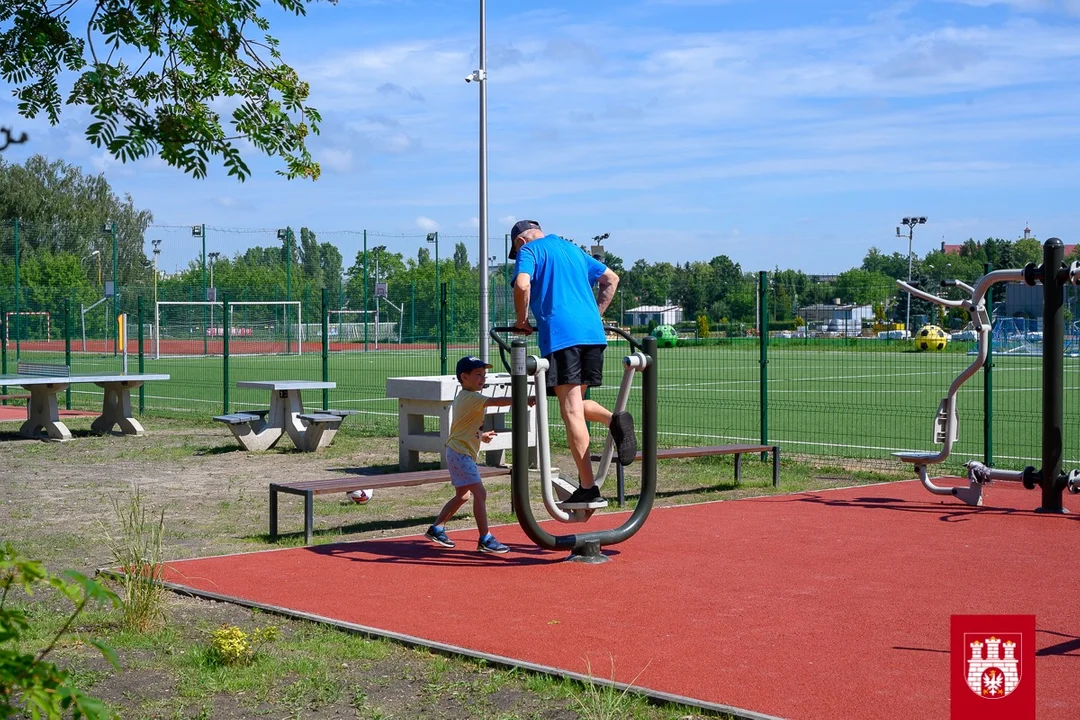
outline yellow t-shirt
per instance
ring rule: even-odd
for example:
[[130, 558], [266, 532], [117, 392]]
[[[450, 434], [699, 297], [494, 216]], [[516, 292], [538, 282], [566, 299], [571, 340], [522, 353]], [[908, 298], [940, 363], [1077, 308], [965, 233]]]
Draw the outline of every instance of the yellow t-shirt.
[[454, 400], [452, 409], [453, 417], [449, 438], [446, 444], [448, 448], [476, 459], [479, 453], [481, 428], [483, 424], [486, 403], [489, 398], [481, 393], [467, 390], [462, 388]]

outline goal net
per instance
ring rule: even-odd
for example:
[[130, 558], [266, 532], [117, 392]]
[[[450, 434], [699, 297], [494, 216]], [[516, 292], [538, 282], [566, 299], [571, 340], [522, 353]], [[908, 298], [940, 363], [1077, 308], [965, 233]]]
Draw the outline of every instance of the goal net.
[[51, 341], [51, 317], [48, 311], [11, 311], [4, 314], [5, 326], [5, 344], [10, 344], [16, 340], [33, 342], [38, 341]]
[[[328, 335], [331, 343], [354, 343], [373, 342], [377, 339], [383, 341], [398, 341], [398, 321], [390, 322], [385, 312], [377, 313], [373, 310], [356, 310], [340, 309], [338, 310], [328, 310]], [[321, 332], [320, 328], [315, 332]]]
[[220, 301], [158, 301], [155, 305], [154, 330], [154, 358], [176, 356], [221, 355], [224, 351], [224, 341], [227, 327], [230, 355], [274, 355], [302, 353], [302, 305], [300, 301], [237, 301], [228, 303], [228, 319], [224, 318], [224, 304]]

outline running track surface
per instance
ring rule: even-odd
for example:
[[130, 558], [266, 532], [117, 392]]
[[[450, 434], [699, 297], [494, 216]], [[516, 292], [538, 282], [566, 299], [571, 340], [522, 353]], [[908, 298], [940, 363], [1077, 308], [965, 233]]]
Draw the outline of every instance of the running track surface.
[[[1040, 493], [1001, 482], [986, 489], [981, 510], [927, 493], [914, 481], [845, 489], [655, 509], [640, 533], [625, 543], [605, 549], [613, 561], [593, 566], [562, 562], [565, 553], [540, 551], [513, 525], [494, 529], [512, 552], [499, 557], [475, 553], [476, 531], [467, 518], [454, 521], [456, 550], [444, 550], [417, 536], [268, 551], [171, 563], [165, 580], [190, 588], [452, 646], [472, 654], [481, 653], [623, 683], [711, 706], [726, 706], [782, 718], [880, 719], [949, 717], [950, 614], [1035, 614], [1037, 625], [1037, 696], [1039, 720], [1080, 717], [1080, 515], [1035, 515]], [[617, 526], [625, 512], [594, 517], [589, 529]], [[283, 521], [300, 523], [300, 504], [282, 503]], [[565, 534], [581, 527], [549, 525], [549, 532]], [[1065, 506], [1080, 512], [1079, 499], [1066, 493]]]
[[[27, 419], [27, 411], [26, 406], [0, 405], [0, 422], [25, 422]], [[65, 410], [61, 409], [58, 413], [61, 420], [76, 417], [96, 417], [100, 413], [72, 410]]]

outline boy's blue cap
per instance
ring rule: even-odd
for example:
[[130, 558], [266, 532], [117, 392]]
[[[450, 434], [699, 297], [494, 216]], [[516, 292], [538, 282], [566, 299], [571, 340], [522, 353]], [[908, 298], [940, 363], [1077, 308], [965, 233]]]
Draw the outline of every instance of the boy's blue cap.
[[467, 356], [462, 358], [457, 362], [456, 371], [456, 376], [466, 373], [478, 368], [492, 368], [493, 366], [485, 362], [481, 359], [473, 356]]

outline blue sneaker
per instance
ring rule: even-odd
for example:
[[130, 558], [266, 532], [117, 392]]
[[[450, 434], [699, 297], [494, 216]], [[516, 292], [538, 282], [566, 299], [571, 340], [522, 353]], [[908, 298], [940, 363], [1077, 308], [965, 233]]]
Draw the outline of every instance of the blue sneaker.
[[501, 544], [494, 536], [490, 535], [486, 540], [482, 539], [478, 542], [477, 550], [484, 553], [506, 554], [510, 549], [505, 545]]
[[431, 525], [425, 533], [425, 537], [426, 537], [435, 543], [444, 547], [451, 548], [455, 548], [455, 543], [449, 539], [444, 529], [437, 528]]

